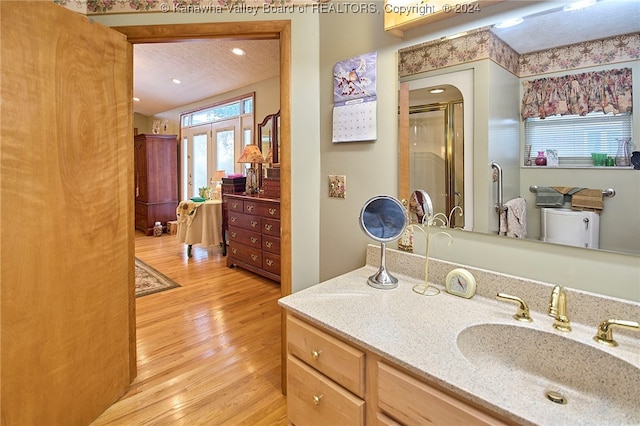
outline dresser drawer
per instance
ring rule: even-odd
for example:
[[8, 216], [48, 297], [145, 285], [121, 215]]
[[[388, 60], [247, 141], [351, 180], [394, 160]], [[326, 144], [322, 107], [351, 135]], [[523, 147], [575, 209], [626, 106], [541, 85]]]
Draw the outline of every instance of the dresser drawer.
[[263, 251], [262, 254], [263, 260], [263, 264], [262, 266], [264, 270], [274, 274], [280, 275], [281, 271], [280, 270], [280, 257], [279, 255]]
[[262, 226], [262, 222], [261, 218], [257, 216], [238, 213], [233, 211], [229, 211], [228, 223], [230, 227], [236, 227], [256, 232], [260, 232]]
[[347, 344], [288, 314], [287, 319], [287, 345], [289, 353], [296, 356], [307, 364], [319, 371], [358, 396], [364, 397], [364, 382], [365, 356], [363, 352], [354, 348]]
[[262, 235], [258, 233], [243, 229], [235, 227], [229, 227], [229, 240], [237, 242], [260, 249], [262, 245]]
[[465, 426], [488, 425], [505, 425], [502, 422], [432, 386], [428, 385], [401, 371], [382, 362], [378, 362], [378, 408], [394, 419], [404, 424], [440, 424]]
[[357, 398], [344, 389], [306, 365], [293, 356], [287, 355], [287, 403], [288, 419], [291, 424], [298, 425], [364, 425], [365, 402]]
[[262, 235], [262, 248], [264, 251], [276, 254], [280, 254], [280, 238], [267, 235]]
[[227, 198], [227, 207], [229, 211], [233, 211], [242, 213], [243, 211], [244, 213], [244, 204], [243, 200], [240, 200], [232, 198]]
[[262, 221], [262, 233], [266, 235], [274, 236], [279, 237], [280, 235], [280, 222], [279, 220], [263, 218]]
[[229, 247], [228, 258], [233, 258], [241, 262], [243, 262], [258, 268], [262, 268], [262, 253], [260, 249], [248, 246], [232, 241], [231, 240]]

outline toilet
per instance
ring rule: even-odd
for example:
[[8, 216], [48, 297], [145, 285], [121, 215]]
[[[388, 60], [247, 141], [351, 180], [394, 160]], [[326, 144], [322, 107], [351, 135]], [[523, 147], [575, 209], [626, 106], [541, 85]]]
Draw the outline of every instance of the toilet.
[[540, 239], [543, 241], [580, 247], [593, 248], [599, 248], [599, 225], [600, 217], [597, 213], [590, 211], [579, 211], [563, 208], [541, 208], [541, 235]]

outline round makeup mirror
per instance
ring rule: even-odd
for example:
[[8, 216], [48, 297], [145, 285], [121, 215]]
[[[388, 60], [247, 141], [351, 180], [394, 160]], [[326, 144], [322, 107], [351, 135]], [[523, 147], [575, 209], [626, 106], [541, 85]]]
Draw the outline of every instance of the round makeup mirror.
[[400, 201], [390, 196], [380, 195], [368, 200], [364, 205], [360, 214], [360, 225], [363, 231], [371, 238], [381, 244], [381, 264], [377, 273], [368, 278], [368, 284], [376, 288], [385, 289], [397, 288], [398, 280], [386, 271], [385, 243], [398, 239], [402, 235], [406, 228], [408, 221], [406, 210]]
[[428, 222], [433, 215], [433, 205], [430, 197], [426, 191], [422, 190], [416, 190], [410, 195], [409, 206], [409, 211], [411, 215], [412, 223], [413, 221], [413, 217], [417, 218], [417, 223], [424, 224]]

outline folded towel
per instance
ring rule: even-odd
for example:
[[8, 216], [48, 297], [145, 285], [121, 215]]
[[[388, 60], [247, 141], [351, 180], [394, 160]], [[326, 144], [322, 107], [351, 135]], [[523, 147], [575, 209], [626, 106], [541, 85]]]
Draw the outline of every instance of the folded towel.
[[564, 194], [555, 189], [551, 187], [538, 187], [536, 193], [536, 207], [563, 207], [564, 203]]
[[583, 189], [572, 195], [572, 199], [571, 208], [574, 210], [583, 210], [594, 211], [599, 214], [604, 209], [603, 194], [602, 189], [590, 189]]
[[562, 194], [567, 195], [572, 195], [577, 192], [584, 188], [574, 187], [568, 187], [552, 186], [551, 188], [556, 190]]
[[525, 238], [527, 234], [526, 217], [526, 199], [519, 197], [514, 199], [510, 200], [505, 203], [507, 210], [500, 213], [500, 234], [517, 238]]

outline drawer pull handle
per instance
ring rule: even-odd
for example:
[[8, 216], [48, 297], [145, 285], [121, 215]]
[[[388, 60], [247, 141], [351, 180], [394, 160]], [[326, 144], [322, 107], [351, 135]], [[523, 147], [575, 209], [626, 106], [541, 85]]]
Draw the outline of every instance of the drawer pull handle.
[[269, 214], [273, 216], [274, 215], [276, 214], [277, 210], [278, 209], [273, 208], [269, 208], [269, 211], [268, 209]]
[[232, 250], [233, 254], [237, 254], [237, 249], [236, 248], [232, 248]]
[[252, 212], [254, 210], [254, 206], [252, 205], [248, 205], [247, 207], [247, 211]]
[[237, 221], [237, 217], [233, 217], [233, 215], [230, 219], [230, 221], [235, 223]]
[[237, 209], [237, 208], [239, 204], [237, 202], [233, 202], [235, 203], [232, 203], [232, 207], [233, 209]]
[[319, 358], [321, 351], [313, 350], [311, 352], [312, 359], [317, 360]]
[[314, 395], [313, 398], [313, 402], [315, 406], [318, 406], [323, 395]]
[[257, 238], [255, 237], [251, 237], [251, 241], [254, 245], [257, 241]]
[[273, 225], [269, 224], [265, 224], [265, 228], [267, 231], [271, 231], [273, 227]]
[[267, 241], [269, 242], [266, 242], [266, 246], [267, 248], [271, 248], [273, 247], [273, 243], [271, 241]]
[[258, 259], [258, 255], [254, 254], [251, 254], [251, 258], [255, 263]]
[[251, 221], [251, 226], [255, 228], [255, 226], [256, 228], [258, 223], [255, 221]]
[[231, 235], [233, 238], [237, 237], [237, 233], [236, 232], [232, 232]]
[[268, 258], [266, 262], [267, 264], [267, 265], [271, 267], [271, 265], [272, 267], [274, 263], [273, 260], [269, 259]]

